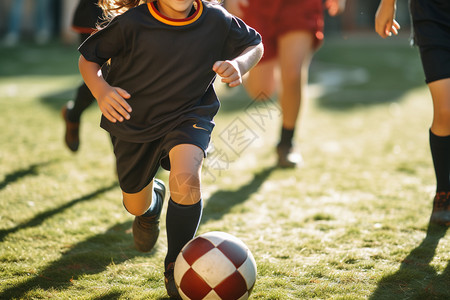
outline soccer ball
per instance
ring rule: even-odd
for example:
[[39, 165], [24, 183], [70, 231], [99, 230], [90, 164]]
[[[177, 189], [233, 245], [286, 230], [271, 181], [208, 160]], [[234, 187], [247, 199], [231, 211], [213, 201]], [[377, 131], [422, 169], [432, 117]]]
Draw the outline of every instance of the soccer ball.
[[253, 255], [245, 244], [239, 239], [234, 236], [224, 232], [213, 231], [200, 235], [188, 242], [181, 251], [176, 260], [174, 268], [174, 277], [176, 285], [181, 297], [185, 300], [216, 299], [223, 300], [227, 299], [234, 300], [248, 299], [256, 280], [256, 264]]

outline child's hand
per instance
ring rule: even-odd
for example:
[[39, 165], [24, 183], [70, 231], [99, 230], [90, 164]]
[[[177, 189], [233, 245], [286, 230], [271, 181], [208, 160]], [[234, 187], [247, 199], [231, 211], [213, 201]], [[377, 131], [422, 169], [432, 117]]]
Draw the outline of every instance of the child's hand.
[[105, 117], [110, 121], [114, 123], [118, 121], [121, 122], [125, 119], [130, 119], [131, 107], [125, 99], [128, 99], [132, 96], [126, 91], [117, 87], [111, 87], [104, 79], [100, 71], [101, 67], [99, 64], [86, 60], [82, 54], [79, 59], [79, 65], [80, 71], [86, 84], [97, 101], [100, 109]]
[[110, 121], [114, 123], [117, 121], [121, 122], [124, 121], [124, 118], [128, 120], [130, 119], [130, 114], [132, 110], [130, 106], [125, 99], [129, 99], [131, 96], [128, 92], [120, 88], [108, 86], [98, 95], [97, 100], [100, 109], [104, 116]]
[[218, 75], [222, 77], [221, 81], [228, 84], [230, 87], [234, 87], [239, 86], [242, 82], [242, 78], [241, 73], [237, 64], [237, 62], [233, 61], [225, 60], [227, 61], [218, 61], [213, 65], [213, 69]]
[[326, 0], [325, 3], [325, 7], [327, 8], [329, 15], [334, 17], [335, 16], [343, 12], [345, 8], [346, 2], [346, 0]]
[[379, 6], [376, 13], [375, 18], [375, 30], [383, 39], [393, 34], [397, 35], [400, 28], [399, 23], [395, 19], [395, 10], [396, 12], [395, 2], [391, 1], [382, 1]]

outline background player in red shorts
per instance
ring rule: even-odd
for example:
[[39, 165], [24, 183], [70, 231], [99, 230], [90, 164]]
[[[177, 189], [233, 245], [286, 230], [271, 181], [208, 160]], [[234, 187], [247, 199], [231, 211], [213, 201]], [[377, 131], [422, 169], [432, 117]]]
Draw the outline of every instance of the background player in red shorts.
[[[225, 0], [225, 6], [230, 12], [243, 19], [246, 23], [254, 28], [262, 35], [265, 53], [260, 63], [251, 70], [245, 81], [245, 86], [252, 99], [263, 100], [278, 92], [280, 105], [283, 113], [282, 122], [281, 137], [277, 146], [278, 166], [286, 168], [295, 167], [301, 160], [300, 154], [292, 155], [294, 133], [308, 79], [308, 72], [311, 59], [324, 37], [323, 30], [323, 5], [322, 0]], [[326, 0], [325, 5], [330, 15], [334, 16], [343, 11], [346, 0]], [[279, 70], [281, 76], [276, 76]]]
[[[418, 46], [425, 75], [425, 80], [430, 90], [433, 102], [433, 119], [429, 134], [429, 140], [437, 182], [436, 190], [430, 222], [446, 226], [450, 226], [450, 0], [410, 0], [410, 8], [414, 32], [414, 43]], [[396, 0], [381, 0], [376, 16], [375, 29], [382, 38], [396, 34], [400, 28], [399, 24], [394, 20], [395, 16]]]

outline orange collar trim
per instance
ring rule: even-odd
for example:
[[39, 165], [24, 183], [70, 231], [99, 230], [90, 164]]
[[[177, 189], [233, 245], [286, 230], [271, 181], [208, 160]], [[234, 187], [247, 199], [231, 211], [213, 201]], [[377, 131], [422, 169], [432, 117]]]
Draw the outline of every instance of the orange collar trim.
[[183, 26], [191, 24], [195, 22], [202, 15], [203, 9], [203, 5], [202, 1], [198, 0], [195, 0], [197, 7], [195, 13], [191, 16], [187, 18], [183, 19], [175, 19], [169, 18], [160, 13], [156, 8], [155, 3], [157, 1], [149, 2], [147, 5], [150, 12], [153, 17], [159, 21], [165, 24], [173, 26]]

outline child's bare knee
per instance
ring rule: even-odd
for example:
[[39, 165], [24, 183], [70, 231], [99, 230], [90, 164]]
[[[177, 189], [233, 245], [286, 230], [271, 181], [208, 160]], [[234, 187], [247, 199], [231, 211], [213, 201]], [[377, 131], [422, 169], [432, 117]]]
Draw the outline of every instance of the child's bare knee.
[[139, 206], [126, 204], [125, 200], [123, 203], [123, 204], [126, 210], [131, 214], [135, 216], [140, 216], [144, 214], [148, 208], [148, 207]]
[[437, 111], [435, 111], [434, 116], [434, 125], [440, 128], [450, 129], [450, 107], [443, 107]]
[[186, 205], [191, 205], [196, 203], [200, 200], [201, 196], [200, 183], [200, 179], [198, 176], [191, 174], [178, 174], [170, 177], [169, 184], [171, 197], [173, 201], [179, 204]]
[[127, 197], [130, 195], [123, 195], [123, 204], [126, 210], [131, 214], [135, 216], [139, 216], [145, 213], [151, 203], [152, 202], [148, 199], [143, 197], [141, 200], [139, 197]]

